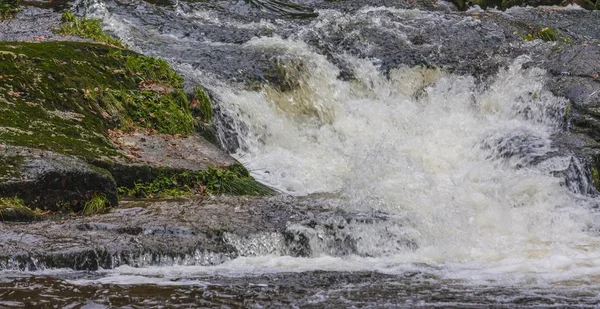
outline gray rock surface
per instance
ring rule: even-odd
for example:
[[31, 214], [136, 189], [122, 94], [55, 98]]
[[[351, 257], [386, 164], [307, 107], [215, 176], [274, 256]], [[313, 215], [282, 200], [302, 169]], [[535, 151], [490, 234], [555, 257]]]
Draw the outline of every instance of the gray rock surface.
[[[199, 198], [162, 201], [130, 201], [107, 214], [88, 217], [74, 217], [58, 218], [30, 224], [10, 223], [0, 223], [0, 269], [27, 269], [32, 270], [52, 267], [91, 270], [102, 268], [106, 269], [123, 265], [140, 266], [181, 264], [186, 265], [205, 265], [218, 264], [238, 256], [252, 256], [268, 254], [300, 256], [309, 256], [323, 244], [332, 250], [331, 255], [363, 254], [355, 247], [358, 240], [343, 232], [352, 225], [370, 226], [387, 219], [381, 214], [351, 214], [336, 210], [319, 200], [284, 197], [197, 197]], [[416, 249], [416, 244], [412, 243], [405, 250]]]
[[0, 144], [0, 196], [20, 197], [29, 207], [47, 210], [58, 211], [61, 204], [65, 203], [82, 206], [80, 200], [92, 198], [96, 193], [102, 192], [110, 204], [114, 206], [118, 204], [116, 184], [111, 174], [107, 171], [90, 164], [81, 159], [56, 153], [29, 148], [8, 146]]

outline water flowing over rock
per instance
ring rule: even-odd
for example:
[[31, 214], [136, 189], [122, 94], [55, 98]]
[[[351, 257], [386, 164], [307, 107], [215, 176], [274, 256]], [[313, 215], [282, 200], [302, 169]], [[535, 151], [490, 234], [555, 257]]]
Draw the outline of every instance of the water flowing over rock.
[[[471, 299], [455, 295], [452, 288], [474, 293], [494, 304], [522, 303], [533, 306], [585, 304], [590, 307], [597, 305], [599, 246], [598, 189], [600, 185], [599, 115], [600, 15], [575, 6], [455, 11], [450, 3], [422, 1], [253, 1], [117, 1], [81, 0], [72, 5], [76, 13], [101, 19], [103, 28], [138, 53], [166, 60], [186, 80], [180, 88], [189, 90], [200, 84], [214, 103], [212, 118], [217, 142], [234, 157], [215, 155], [214, 161], [241, 162], [256, 180], [276, 190], [280, 196], [260, 198], [211, 198], [134, 204], [91, 218], [39, 222], [29, 225], [2, 225], [2, 267], [30, 271], [59, 267], [97, 271], [89, 275], [70, 275], [66, 284], [89, 288], [96, 284], [140, 284], [185, 286], [175, 296], [201, 285], [207, 294], [222, 292], [248, 296], [232, 281], [262, 284], [260, 292], [248, 287], [250, 303], [238, 302], [237, 307], [265, 304], [262, 292], [281, 287], [294, 301], [274, 300], [278, 305], [328, 307], [360, 306], [377, 307], [399, 299], [419, 301], [422, 290], [444, 285], [448, 297], [424, 303], [433, 306], [461, 306]], [[169, 144], [169, 137], [142, 138], [145, 144], [133, 151], [148, 161], [158, 160], [151, 148]], [[14, 18], [16, 26], [37, 14], [55, 15], [41, 9], [28, 9]], [[400, 291], [410, 290], [416, 282], [415, 296], [395, 296], [387, 286], [397, 284]], [[18, 34], [19, 40], [36, 33], [3, 24], [1, 29]], [[200, 161], [170, 161], [190, 170]], [[345, 282], [340, 286], [309, 278], [320, 277]], [[344, 291], [365, 292], [363, 301], [349, 296]], [[300, 284], [303, 293], [286, 286], [278, 280]], [[202, 280], [229, 286], [219, 290]], [[381, 287], [381, 299], [373, 295], [373, 287]], [[491, 284], [496, 292], [478, 289]], [[5, 160], [12, 167], [20, 162]]]

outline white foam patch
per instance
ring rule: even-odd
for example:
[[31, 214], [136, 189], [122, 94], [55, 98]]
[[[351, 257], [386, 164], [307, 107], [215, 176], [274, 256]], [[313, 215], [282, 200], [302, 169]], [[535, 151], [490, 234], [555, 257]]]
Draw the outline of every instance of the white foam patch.
[[590, 290], [600, 288], [600, 260], [597, 254], [568, 257], [562, 255], [551, 256], [542, 261], [520, 260], [505, 261], [496, 263], [479, 264], [449, 263], [440, 264], [408, 263], [407, 260], [412, 259], [420, 260], [416, 255], [411, 257], [405, 256], [370, 258], [352, 256], [343, 258], [326, 256], [315, 258], [299, 258], [275, 256], [243, 257], [215, 266], [169, 266], [138, 268], [126, 266], [102, 272], [102, 277], [95, 279], [81, 279], [67, 280], [70, 284], [81, 285], [110, 284], [125, 285], [137, 285], [146, 284], [170, 286], [201, 286], [214, 285], [210, 277], [247, 277], [283, 273], [296, 273], [316, 271], [351, 272], [367, 271], [391, 275], [398, 275], [420, 273], [431, 275], [440, 280], [455, 280], [462, 285], [495, 285], [509, 287], [564, 289], [579, 285], [581, 289]]
[[315, 53], [305, 43], [275, 38], [258, 38], [247, 43], [248, 48], [274, 49], [283, 53], [283, 67], [297, 84], [295, 89], [283, 91], [266, 87], [261, 93], [223, 88], [214, 89], [222, 108], [238, 119], [237, 134], [242, 147], [237, 155], [259, 180], [290, 194], [334, 193], [343, 198], [347, 209], [365, 211], [375, 209], [409, 218], [411, 227], [416, 233], [420, 261], [439, 263], [492, 263], [505, 260], [540, 261], [555, 255], [573, 256], [579, 252], [577, 245], [597, 249], [598, 241], [584, 231], [593, 224], [595, 215], [589, 210], [591, 199], [571, 193], [551, 171], [564, 165], [549, 163], [539, 167], [529, 163], [553, 151], [551, 136], [560, 130], [560, 120], [566, 102], [543, 89], [545, 72], [536, 68], [522, 69], [528, 58], [520, 58], [511, 66], [503, 70], [484, 87], [479, 86], [468, 76], [455, 76], [426, 68], [402, 68], [392, 71], [387, 79], [370, 61], [347, 58], [354, 66], [355, 80], [346, 82], [336, 79], [339, 72], [325, 57]]

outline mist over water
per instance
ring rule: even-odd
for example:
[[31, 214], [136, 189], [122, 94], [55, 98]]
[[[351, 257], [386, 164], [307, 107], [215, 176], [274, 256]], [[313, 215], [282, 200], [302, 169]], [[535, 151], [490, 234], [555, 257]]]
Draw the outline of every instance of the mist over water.
[[[330, 30], [361, 22], [369, 29], [379, 27], [392, 41], [405, 42], [408, 36], [404, 31], [420, 25], [433, 28], [441, 20], [435, 13], [383, 8], [364, 8], [351, 17], [330, 9], [290, 34], [291, 25], [280, 20], [245, 23], [218, 17], [212, 12], [180, 7], [165, 16], [182, 18], [181, 23], [212, 25], [256, 31], [240, 42], [218, 42], [213, 37], [183, 37], [176, 23], [171, 25], [173, 31], [157, 30], [130, 12], [110, 12], [102, 2], [91, 6], [92, 13], [102, 18], [106, 26], [134, 49], [170, 60], [187, 78], [202, 83], [213, 96], [220, 112], [217, 121], [220, 141], [234, 145], [233, 155], [248, 168], [256, 179], [287, 194], [328, 199], [331, 204], [353, 212], [385, 214], [386, 222], [372, 227], [348, 226], [349, 232], [357, 234], [359, 256], [331, 257], [326, 248], [307, 259], [270, 256], [241, 258], [217, 267], [196, 267], [187, 271], [209, 274], [226, 269], [235, 274], [322, 270], [364, 270], [388, 273], [401, 272], [424, 263], [429, 270], [450, 278], [494, 279], [558, 281], [575, 279], [595, 283], [600, 272], [600, 243], [594, 232], [597, 226], [596, 199], [566, 185], [564, 174], [575, 161], [570, 153], [558, 150], [553, 144], [553, 136], [565, 129], [565, 99], [554, 96], [544, 88], [546, 72], [531, 65], [527, 56], [521, 56], [492, 76], [480, 81], [469, 75], [452, 74], [438, 68], [398, 66], [388, 71], [381, 69], [383, 59], [365, 56], [376, 47], [357, 30], [348, 32], [349, 49], [325, 55], [305, 41], [317, 34], [327, 38]], [[195, 63], [193, 49], [227, 48], [234, 46], [239, 53], [276, 55], [270, 59], [284, 79], [281, 85], [263, 83], [258, 89], [233, 78], [225, 79]], [[115, 273], [143, 275], [147, 270], [120, 268]], [[162, 268], [157, 272], [173, 274], [181, 270]], [[180, 61], [173, 59], [175, 51], [188, 58]], [[478, 21], [466, 18], [460, 22], [473, 23]]]

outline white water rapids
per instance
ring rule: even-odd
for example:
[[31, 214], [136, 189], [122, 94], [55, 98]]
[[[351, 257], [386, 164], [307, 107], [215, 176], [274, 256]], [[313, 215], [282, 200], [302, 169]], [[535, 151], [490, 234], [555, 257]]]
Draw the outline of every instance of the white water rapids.
[[[339, 55], [351, 68], [353, 76], [349, 81], [339, 80], [340, 71], [330, 60], [303, 41], [301, 33], [289, 38], [274, 36], [253, 38], [242, 45], [243, 49], [278, 51], [281, 56], [278, 63], [292, 86], [283, 90], [273, 86], [265, 86], [258, 90], [247, 90], [241, 85], [220, 80], [208, 73], [187, 64], [176, 64], [176, 68], [188, 77], [202, 82], [214, 95], [220, 110], [234, 119], [235, 137], [241, 146], [234, 155], [250, 170], [255, 178], [287, 194], [322, 197], [349, 211], [386, 213], [390, 220], [385, 225], [359, 230], [360, 250], [370, 256], [331, 257], [324, 252], [314, 252], [310, 259], [273, 256], [244, 257], [213, 267], [180, 266], [138, 269], [123, 267], [108, 272], [112, 275], [94, 282], [156, 283], [156, 277], [173, 278], [198, 274], [239, 275], [316, 270], [352, 271], [361, 270], [397, 273], [416, 268], [452, 278], [530, 282], [562, 282], [569, 280], [600, 285], [600, 240], [594, 233], [598, 218], [592, 207], [598, 202], [592, 197], [572, 192], [554, 172], [566, 170], [572, 159], [570, 155], [555, 155], [551, 137], [562, 129], [567, 102], [543, 89], [547, 72], [534, 67], [524, 68], [529, 59], [524, 55], [486, 81], [479, 83], [472, 77], [455, 75], [434, 68], [398, 67], [385, 76], [379, 69], [379, 59], [360, 59], [351, 55]], [[100, 7], [95, 13], [104, 19], [105, 25], [135, 49], [136, 28]], [[327, 12], [305, 27], [309, 29], [333, 23], [340, 16]], [[202, 12], [195, 12], [196, 22], [221, 22]], [[410, 239], [418, 246], [414, 249], [397, 244], [398, 237]], [[418, 11], [390, 10], [390, 14], [411, 14], [418, 18], [425, 18]], [[255, 25], [237, 25], [241, 27], [274, 27], [267, 22]], [[362, 13], [385, 9], [366, 8]], [[149, 37], [162, 35], [154, 33], [144, 33]]]
[[[552, 151], [551, 135], [559, 130], [566, 102], [543, 90], [545, 72], [538, 69], [522, 69], [521, 64], [528, 59], [520, 58], [493, 78], [486, 87], [477, 87], [472, 77], [457, 76], [419, 67], [392, 70], [388, 79], [370, 61], [353, 59], [356, 80], [345, 82], [337, 79], [339, 71], [322, 56], [314, 53], [303, 43], [272, 38], [252, 40], [248, 45], [285, 49], [300, 85], [297, 90], [282, 93], [270, 88], [259, 93], [221, 88], [215, 89], [222, 106], [240, 122], [238, 135], [245, 148], [235, 154], [253, 173], [256, 178], [287, 193], [298, 195], [324, 193], [339, 197], [338, 203], [347, 209], [361, 211], [379, 210], [390, 214], [404, 225], [397, 231], [415, 239], [419, 247], [416, 251], [386, 252], [390, 261], [440, 264], [455, 263], [507, 266], [507, 271], [542, 272], [570, 271], [578, 267], [600, 267], [599, 240], [587, 230], [594, 225], [595, 214], [590, 210], [593, 200], [573, 193], [551, 172], [567, 169], [570, 157], [555, 157], [532, 166], [531, 161]], [[377, 254], [394, 245], [381, 239], [384, 228], [376, 228], [363, 234], [363, 251]], [[315, 269], [332, 267], [318, 262]], [[301, 72], [296, 68], [302, 62]]]

